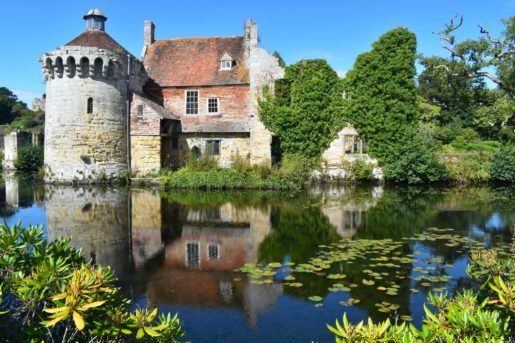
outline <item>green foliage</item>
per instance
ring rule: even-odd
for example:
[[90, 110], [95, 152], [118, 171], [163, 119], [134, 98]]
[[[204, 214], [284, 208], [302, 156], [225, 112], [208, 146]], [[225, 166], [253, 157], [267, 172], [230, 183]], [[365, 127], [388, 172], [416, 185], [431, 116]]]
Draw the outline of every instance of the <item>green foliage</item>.
[[439, 161], [434, 153], [422, 139], [418, 133], [413, 133], [411, 138], [405, 137], [401, 142], [397, 142], [396, 147], [390, 154], [383, 159], [384, 163], [383, 169], [384, 177], [388, 180], [399, 182], [406, 182], [411, 184], [433, 182], [445, 179], [446, 175], [445, 168]]
[[210, 155], [200, 155], [199, 157], [195, 157], [195, 153], [191, 153], [188, 159], [185, 169], [192, 171], [213, 171], [218, 169], [218, 163], [215, 157]]
[[478, 291], [471, 289], [458, 293], [452, 299], [446, 294], [429, 294], [428, 303], [434, 307], [434, 312], [424, 305], [426, 317], [420, 330], [404, 322], [400, 323], [396, 320], [393, 324], [389, 319], [375, 325], [369, 317], [367, 324], [361, 322], [355, 325], [349, 323], [345, 313], [341, 323], [337, 320], [334, 326], [326, 325], [335, 336], [336, 342], [500, 342], [512, 341], [515, 334], [514, 316], [515, 310], [515, 272], [513, 260], [513, 254], [507, 253], [499, 254], [494, 250], [472, 252], [468, 272], [472, 278], [481, 285]]
[[370, 164], [368, 164], [362, 159], [359, 158], [351, 162], [349, 161], [342, 161], [342, 167], [345, 171], [345, 179], [351, 181], [370, 181], [374, 179], [373, 172], [373, 166]]
[[514, 146], [506, 144], [499, 149], [494, 155], [490, 170], [491, 178], [497, 181], [506, 181], [511, 182], [515, 181], [515, 150]]
[[405, 28], [397, 28], [384, 34], [373, 45], [372, 51], [360, 55], [345, 79], [345, 89], [348, 99], [345, 103], [345, 115], [368, 143], [368, 153], [377, 158], [383, 167], [384, 175], [387, 180], [398, 182], [419, 183], [439, 180], [443, 175], [441, 166], [423, 140], [418, 129], [420, 98], [418, 102], [414, 80], [415, 72], [416, 36]]
[[287, 154], [304, 156], [308, 158], [318, 158], [329, 145], [338, 131], [343, 125], [341, 121], [339, 108], [342, 99], [339, 79], [335, 71], [323, 60], [303, 60], [286, 68], [284, 80], [278, 80], [275, 85], [275, 94], [267, 94], [264, 101], [260, 101], [260, 117], [266, 127], [280, 137], [280, 149]]
[[26, 172], [36, 172], [43, 166], [44, 160], [44, 150], [42, 146], [36, 146], [30, 145], [18, 149], [17, 158], [14, 164], [15, 168], [18, 170]]
[[259, 189], [266, 190], [270, 189], [279, 190], [300, 190], [304, 185], [310, 181], [311, 172], [314, 162], [306, 160], [298, 156], [292, 156], [286, 155], [280, 166], [272, 168], [265, 165], [251, 165], [249, 160], [236, 155], [233, 160], [233, 166], [231, 169], [225, 168], [219, 168], [210, 162], [201, 163], [202, 157], [193, 166], [190, 164], [183, 168], [166, 176], [162, 177], [162, 182], [166, 188], [177, 189]]
[[451, 155], [449, 154], [444, 155], [444, 164], [448, 174], [449, 180], [460, 183], [479, 182], [484, 182], [490, 180], [490, 164], [491, 154], [480, 152], [474, 152], [472, 153], [463, 153]]
[[345, 114], [360, 134], [368, 143], [368, 150], [371, 155], [382, 160], [396, 149], [396, 142], [402, 141], [406, 134], [407, 129], [414, 126], [418, 114], [416, 92], [414, 79], [415, 71], [416, 38], [414, 34], [403, 28], [397, 28], [384, 34], [373, 45], [372, 51], [359, 55], [352, 70], [348, 72], [344, 80], [346, 95], [348, 99], [345, 103]]
[[[10, 227], [5, 224], [0, 224], [0, 287], [8, 296], [4, 304], [9, 308], [9, 319], [18, 330], [16, 334], [16, 341], [105, 342], [143, 340], [174, 342], [184, 335], [177, 317], [163, 316], [157, 318], [157, 311], [137, 310], [133, 313], [129, 311], [130, 302], [120, 297], [112, 272], [109, 268], [95, 267], [82, 258], [80, 252], [69, 247], [69, 240], [59, 239], [50, 243], [45, 240], [42, 226], [23, 228], [19, 223]], [[8, 334], [0, 332], [2, 336]]]
[[284, 60], [278, 51], [274, 51], [273, 56], [277, 58], [278, 60], [279, 66], [281, 66], [283, 68], [287, 67], [286, 66], [286, 64]]

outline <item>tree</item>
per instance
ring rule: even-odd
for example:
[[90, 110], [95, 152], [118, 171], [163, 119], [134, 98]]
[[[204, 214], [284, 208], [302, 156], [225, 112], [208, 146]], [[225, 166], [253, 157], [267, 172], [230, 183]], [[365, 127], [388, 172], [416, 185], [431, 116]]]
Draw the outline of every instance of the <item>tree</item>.
[[296, 154], [311, 158], [317, 158], [329, 145], [338, 130], [344, 124], [339, 124], [338, 100], [342, 98], [341, 94], [340, 81], [335, 71], [323, 60], [303, 60], [286, 68], [284, 80], [277, 80], [275, 87], [275, 94], [267, 94], [264, 101], [260, 101], [260, 113], [261, 119], [266, 127], [280, 138], [281, 150], [288, 154]]
[[[515, 16], [513, 16], [503, 21], [505, 28], [500, 38], [494, 38], [486, 28], [480, 26], [481, 38], [474, 40], [467, 40], [457, 44], [454, 32], [463, 25], [463, 16], [456, 22], [457, 17], [453, 18], [450, 23], [445, 25], [445, 29], [434, 33], [440, 36], [441, 43], [442, 47], [450, 52], [452, 61], [459, 61], [462, 65], [466, 67], [466, 76], [473, 79], [488, 78], [512, 97], [515, 95]], [[495, 75], [488, 71], [489, 66], [497, 69]]]
[[368, 150], [370, 154], [378, 158], [383, 159], [390, 154], [397, 144], [405, 135], [407, 127], [415, 125], [417, 116], [417, 103], [415, 83], [415, 66], [416, 36], [405, 28], [397, 28], [386, 33], [374, 43], [372, 51], [359, 55], [352, 69], [347, 74], [344, 80], [346, 97], [345, 108], [345, 115], [368, 143]]
[[349, 119], [359, 133], [368, 143], [368, 151], [374, 157], [378, 158], [384, 169], [385, 177], [394, 181], [416, 183], [436, 180], [443, 175], [432, 153], [423, 142], [418, 129], [419, 114], [415, 82], [416, 36], [405, 28], [396, 28], [384, 34], [374, 43], [371, 51], [360, 55], [344, 80], [344, 87], [346, 98], [344, 110], [344, 117]]
[[473, 113], [477, 107], [492, 104], [495, 100], [486, 87], [484, 80], [480, 79], [472, 79], [468, 77], [467, 66], [461, 62], [433, 56], [434, 57], [423, 57], [418, 60], [425, 67], [418, 77], [418, 94], [424, 98], [429, 104], [441, 107], [441, 114], [436, 119], [439, 125], [443, 125], [457, 121], [460, 126], [470, 127], [473, 123]]
[[281, 66], [283, 68], [287, 67], [286, 66], [286, 64], [284, 60], [278, 51], [275, 51], [272, 55], [278, 59], [279, 66]]
[[5, 87], [0, 87], [0, 124], [7, 124], [9, 123], [18, 116], [17, 113], [20, 108], [20, 104], [27, 106], [23, 103], [18, 101], [17, 97], [12, 91]]

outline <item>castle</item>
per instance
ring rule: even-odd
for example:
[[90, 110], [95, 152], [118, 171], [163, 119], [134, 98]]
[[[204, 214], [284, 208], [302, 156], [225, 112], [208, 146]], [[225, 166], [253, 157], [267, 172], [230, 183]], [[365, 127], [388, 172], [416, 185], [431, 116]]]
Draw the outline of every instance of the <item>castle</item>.
[[243, 36], [154, 40], [155, 25], [145, 20], [143, 50], [139, 59], [132, 55], [105, 32], [106, 16], [97, 9], [92, 9], [84, 17], [87, 30], [63, 46], [45, 54], [41, 59], [46, 87], [45, 162], [45, 177], [47, 182], [73, 182], [88, 183], [100, 179], [113, 179], [126, 173], [128, 169], [141, 174], [158, 171], [163, 167], [177, 167], [184, 163], [185, 157], [192, 152], [213, 155], [221, 166], [229, 166], [237, 155], [247, 158], [254, 164], [269, 164], [271, 160], [271, 148], [272, 136], [259, 119], [257, 100], [265, 86], [273, 87], [275, 80], [283, 77], [284, 71], [279, 65], [277, 58], [258, 46], [258, 33], [256, 24], [251, 19], [245, 23]]

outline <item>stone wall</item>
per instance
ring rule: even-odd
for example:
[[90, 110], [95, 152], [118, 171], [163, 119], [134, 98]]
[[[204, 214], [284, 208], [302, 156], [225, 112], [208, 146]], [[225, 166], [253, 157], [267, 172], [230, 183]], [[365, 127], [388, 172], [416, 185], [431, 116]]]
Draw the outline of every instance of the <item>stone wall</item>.
[[265, 127], [259, 119], [258, 100], [263, 94], [263, 90], [265, 86], [269, 87], [270, 91], [274, 92], [274, 84], [275, 80], [284, 78], [284, 69], [279, 66], [278, 59], [263, 48], [258, 47], [258, 34], [257, 25], [250, 19], [245, 25], [246, 65], [249, 70], [250, 82], [250, 91], [247, 103], [247, 110], [250, 120], [250, 159], [253, 164], [271, 164], [271, 147], [272, 135]]
[[[127, 56], [102, 49], [91, 47], [65, 46], [44, 55], [42, 59], [45, 79], [47, 85], [45, 137], [45, 178], [47, 182], [73, 182], [88, 183], [100, 179], [117, 177], [127, 170], [126, 142], [127, 83]], [[141, 63], [133, 59], [131, 64], [130, 89], [134, 91], [141, 91], [142, 85], [146, 79]], [[88, 98], [93, 100], [93, 113], [88, 113]], [[97, 71], [94, 61], [102, 61], [102, 68]]]
[[161, 167], [161, 136], [131, 136], [131, 168], [133, 172], [144, 174], [151, 172], [158, 172]]
[[198, 134], [182, 134], [178, 137], [179, 149], [173, 149], [171, 139], [163, 139], [163, 161], [165, 165], [171, 164], [172, 167], [177, 167], [183, 165], [187, 158], [192, 148], [195, 146], [199, 148], [204, 155], [206, 152], [206, 140], [220, 140], [220, 155], [214, 156], [221, 167], [230, 167], [234, 159], [237, 155], [246, 159], [250, 154], [249, 145], [249, 133], [200, 133]]
[[32, 133], [11, 132], [4, 135], [4, 159], [2, 162], [4, 169], [15, 169], [14, 164], [17, 158], [18, 150], [19, 148], [33, 144], [32, 143]]

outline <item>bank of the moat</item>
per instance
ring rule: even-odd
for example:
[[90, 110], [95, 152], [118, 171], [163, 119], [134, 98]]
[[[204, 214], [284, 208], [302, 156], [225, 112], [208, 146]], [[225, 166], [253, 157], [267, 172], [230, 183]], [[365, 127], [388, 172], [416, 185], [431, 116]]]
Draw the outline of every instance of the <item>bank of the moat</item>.
[[[189, 339], [195, 342], [211, 341], [240, 342], [330, 341], [334, 339], [325, 326], [346, 312], [353, 323], [371, 316], [379, 321], [393, 314], [376, 305], [385, 301], [394, 306], [398, 314], [412, 317], [415, 325], [420, 326], [423, 313], [423, 304], [429, 290], [444, 289], [451, 291], [469, 286], [471, 282], [465, 271], [469, 249], [478, 246], [490, 247], [512, 240], [515, 221], [515, 188], [511, 186], [428, 187], [354, 186], [312, 188], [294, 196], [283, 193], [242, 191], [235, 192], [159, 191], [146, 189], [53, 186], [29, 183], [21, 179], [5, 177], [0, 186], [1, 215], [9, 225], [21, 219], [23, 225], [44, 223], [48, 240], [63, 236], [70, 237], [73, 246], [82, 248], [84, 254], [99, 264], [110, 265], [119, 277], [123, 291], [138, 304], [153, 304], [163, 311], [179, 312]], [[294, 273], [300, 263], [313, 262], [328, 247], [344, 239], [355, 245], [353, 255], [331, 266], [328, 278], [310, 272]], [[279, 261], [283, 266], [269, 284], [236, 271], [245, 264], [266, 264]], [[389, 285], [391, 295], [364, 284], [362, 280]], [[379, 261], [377, 256], [367, 255], [378, 249], [389, 260]], [[378, 270], [378, 264], [383, 264], [378, 275], [369, 272]], [[354, 304], [349, 303], [350, 298], [360, 300]], [[368, 243], [375, 248], [364, 251]], [[452, 230], [438, 231], [432, 227]]]

